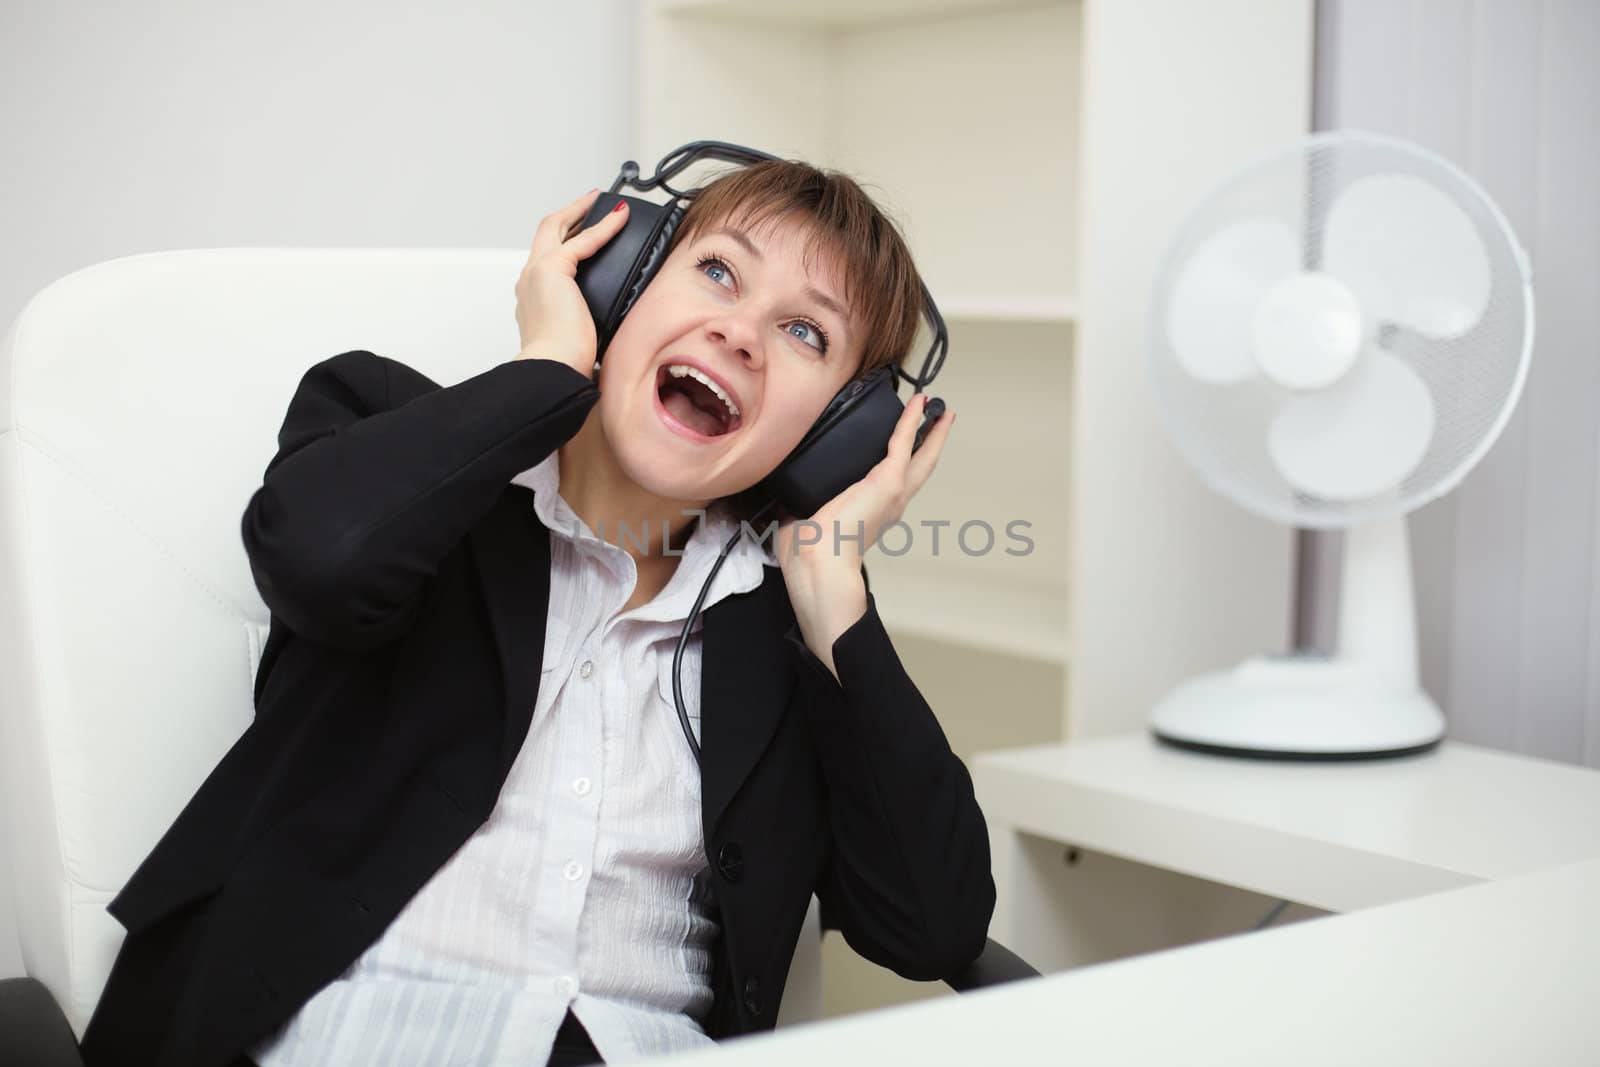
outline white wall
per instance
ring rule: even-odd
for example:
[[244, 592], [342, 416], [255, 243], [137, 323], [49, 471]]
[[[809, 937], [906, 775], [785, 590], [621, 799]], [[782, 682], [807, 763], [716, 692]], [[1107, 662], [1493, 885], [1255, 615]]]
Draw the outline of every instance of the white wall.
[[[6, 183], [0, 217], [0, 328], [10, 323], [33, 293], [70, 271], [104, 260], [150, 251], [217, 246], [528, 246], [541, 216], [614, 176], [619, 162], [633, 154], [633, 58], [636, 17], [633, 0], [471, 0], [467, 3], [355, 0], [279, 0], [266, 4], [155, 0], [86, 5], [49, 0], [6, 0], [0, 11], [0, 128]], [[4, 841], [0, 843], [0, 976], [20, 975]], [[507, 278], [507, 358], [518, 342]]]
[[[1317, 45], [1316, 123], [1320, 128], [1359, 127], [1403, 136], [1448, 157], [1477, 179], [1504, 212], [1532, 259], [1537, 324], [1532, 364], [1521, 401], [1498, 443], [1455, 491], [1411, 515], [1423, 685], [1444, 709], [1452, 738], [1600, 768], [1600, 432], [1600, 300], [1600, 181], [1600, 5], [1588, 0], [1320, 0]], [[1313, 569], [1316, 607], [1312, 644], [1331, 642], [1338, 557], [1320, 544]]]

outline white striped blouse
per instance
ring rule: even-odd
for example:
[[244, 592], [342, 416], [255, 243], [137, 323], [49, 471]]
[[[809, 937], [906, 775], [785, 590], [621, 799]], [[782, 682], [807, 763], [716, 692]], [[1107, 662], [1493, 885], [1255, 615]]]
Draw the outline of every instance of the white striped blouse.
[[[263, 1067], [358, 1067], [363, 1064], [540, 1067], [570, 1006], [608, 1065], [710, 1045], [701, 1024], [713, 1000], [710, 983], [718, 924], [703, 847], [699, 774], [673, 705], [670, 675], [674, 645], [701, 586], [737, 521], [718, 504], [698, 523], [667, 586], [651, 602], [619, 614], [636, 584], [636, 565], [612, 530], [601, 541], [559, 495], [559, 452], [512, 480], [534, 490], [535, 512], [551, 532], [551, 593], [541, 680], [531, 727], [490, 817], [413, 897], [378, 941], [280, 1028], [247, 1051]], [[778, 565], [771, 548], [746, 535], [725, 561], [701, 609], [761, 585], [764, 564]], [[682, 691], [698, 738], [701, 622], [698, 618], [683, 658]]]

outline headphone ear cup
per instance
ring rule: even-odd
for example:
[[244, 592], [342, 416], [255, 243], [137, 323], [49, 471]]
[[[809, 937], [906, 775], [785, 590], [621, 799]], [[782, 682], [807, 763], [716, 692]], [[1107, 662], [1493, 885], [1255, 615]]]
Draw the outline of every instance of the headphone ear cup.
[[592, 255], [579, 261], [575, 278], [595, 324], [597, 339], [597, 366], [621, 322], [665, 260], [672, 236], [687, 209], [676, 199], [664, 204], [603, 192], [596, 197], [580, 228], [585, 228], [603, 219], [620, 200], [629, 203], [629, 217], [623, 228]]
[[762, 482], [758, 495], [767, 498], [775, 497], [786, 512], [796, 518], [807, 518], [866, 474], [887, 455], [888, 445], [905, 406], [895, 392], [895, 369], [886, 365], [848, 384], [832, 400], [785, 461]]

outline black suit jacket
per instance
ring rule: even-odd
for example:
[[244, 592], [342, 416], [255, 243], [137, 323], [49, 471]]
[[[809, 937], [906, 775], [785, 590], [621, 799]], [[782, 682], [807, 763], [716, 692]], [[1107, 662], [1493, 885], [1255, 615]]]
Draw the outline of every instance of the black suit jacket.
[[[528, 730], [537, 692], [550, 589], [549, 540], [527, 489], [509, 482], [578, 432], [600, 392], [585, 376], [553, 360], [510, 361], [446, 389], [394, 360], [353, 350], [311, 368], [292, 397], [274, 458], [243, 516], [243, 542], [272, 621], [255, 684], [256, 716], [107, 909], [128, 931], [82, 1045], [87, 1065], [222, 1066], [285, 1020], [374, 943], [408, 901], [488, 817]], [[828, 920], [861, 955], [912, 979], [953, 975], [982, 952], [994, 903], [986, 827], [965, 768], [896, 655], [869, 594], [869, 609], [832, 647], [840, 681], [803, 645], [779, 568], [769, 566], [758, 589], [723, 599], [702, 615], [702, 822], [721, 923], [707, 1031], [714, 1039], [772, 1027], [809, 899], [816, 892]]]

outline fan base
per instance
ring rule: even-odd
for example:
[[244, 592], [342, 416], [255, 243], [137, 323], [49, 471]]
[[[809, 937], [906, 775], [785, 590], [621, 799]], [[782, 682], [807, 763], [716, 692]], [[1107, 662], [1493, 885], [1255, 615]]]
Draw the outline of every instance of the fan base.
[[1158, 703], [1151, 714], [1150, 729], [1159, 740], [1186, 749], [1247, 758], [1314, 761], [1393, 758], [1425, 752], [1435, 747], [1445, 734], [1444, 718], [1435, 703], [1420, 688], [1399, 686], [1360, 664], [1314, 654], [1299, 653], [1287, 656], [1254, 657], [1229, 670], [1208, 673], [1181, 684]]

